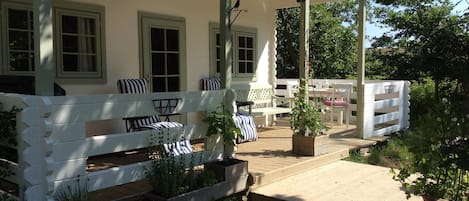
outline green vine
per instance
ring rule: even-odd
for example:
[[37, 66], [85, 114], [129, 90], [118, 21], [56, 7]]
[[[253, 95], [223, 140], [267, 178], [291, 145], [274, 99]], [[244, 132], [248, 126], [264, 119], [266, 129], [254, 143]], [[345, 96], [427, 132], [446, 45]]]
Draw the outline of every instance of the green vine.
[[[298, 93], [294, 99], [294, 107], [292, 108], [291, 121], [291, 125], [295, 135], [307, 136], [311, 136], [313, 137], [321, 134], [322, 131], [328, 128], [321, 122], [321, 115], [317, 108], [315, 108], [312, 104], [302, 93]], [[302, 91], [304, 87], [300, 86], [298, 91]]]

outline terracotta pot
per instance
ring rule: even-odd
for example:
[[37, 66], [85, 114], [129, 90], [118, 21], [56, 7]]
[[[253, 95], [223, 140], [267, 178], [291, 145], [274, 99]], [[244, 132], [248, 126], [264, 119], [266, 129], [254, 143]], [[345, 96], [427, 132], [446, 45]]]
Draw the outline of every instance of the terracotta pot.
[[307, 136], [293, 135], [292, 140], [292, 152], [298, 155], [309, 156], [316, 156], [324, 154], [328, 152], [329, 136], [327, 135], [322, 135], [314, 137]]

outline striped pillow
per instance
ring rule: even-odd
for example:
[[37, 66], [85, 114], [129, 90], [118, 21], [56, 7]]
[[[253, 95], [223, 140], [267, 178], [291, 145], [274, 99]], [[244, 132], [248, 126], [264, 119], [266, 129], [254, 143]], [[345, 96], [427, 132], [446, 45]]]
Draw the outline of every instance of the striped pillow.
[[182, 128], [184, 125], [178, 122], [168, 122], [164, 121], [166, 122], [158, 122], [142, 126], [143, 127], [153, 129], [171, 128]]
[[241, 129], [241, 132], [242, 136], [237, 138], [237, 143], [240, 143], [248, 141], [254, 141], [258, 139], [258, 137], [255, 123], [252, 116], [240, 113], [237, 113], [235, 117], [235, 122], [237, 127]]
[[201, 86], [202, 90], [220, 90], [221, 88], [221, 79], [218, 77], [213, 77], [211, 78], [205, 78], [201, 79]]
[[181, 155], [193, 153], [193, 150], [189, 140], [182, 140], [184, 141], [180, 141], [172, 143], [164, 144], [163, 147], [163, 153], [167, 156], [179, 156]]
[[148, 89], [147, 88], [147, 83], [145, 79], [120, 79], [122, 80], [118, 80], [117, 83], [118, 89], [120, 93], [133, 94], [147, 93]]

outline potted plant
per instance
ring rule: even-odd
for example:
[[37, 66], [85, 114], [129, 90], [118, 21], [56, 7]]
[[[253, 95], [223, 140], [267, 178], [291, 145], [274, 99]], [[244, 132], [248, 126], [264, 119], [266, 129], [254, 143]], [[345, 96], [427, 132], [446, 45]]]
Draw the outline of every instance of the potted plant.
[[225, 181], [228, 180], [237, 180], [242, 176], [247, 178], [248, 172], [247, 161], [240, 160], [235, 158], [235, 148], [236, 144], [235, 141], [237, 137], [241, 137], [241, 130], [237, 128], [233, 117], [233, 113], [229, 111], [222, 103], [221, 110], [212, 112], [203, 120], [208, 124], [207, 135], [208, 137], [213, 136], [219, 136], [223, 138], [224, 151], [223, 154], [223, 160], [207, 163], [204, 166], [204, 168], [209, 170], [215, 172], [218, 178]]
[[305, 90], [303, 86], [299, 86], [299, 93], [295, 96], [294, 101], [294, 107], [292, 108], [291, 119], [291, 125], [293, 130], [292, 145], [292, 152], [299, 155], [315, 156], [327, 153], [328, 136], [323, 132], [327, 127], [322, 123], [321, 119], [321, 115], [317, 108], [314, 107], [307, 97], [305, 97], [305, 93], [301, 92]]

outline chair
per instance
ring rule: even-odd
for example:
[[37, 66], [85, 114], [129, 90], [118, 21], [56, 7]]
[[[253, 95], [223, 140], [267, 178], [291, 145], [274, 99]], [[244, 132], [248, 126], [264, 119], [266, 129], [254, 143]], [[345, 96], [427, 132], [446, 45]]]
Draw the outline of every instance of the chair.
[[[177, 122], [161, 121], [158, 115], [152, 115], [148, 116], [140, 117], [124, 118], [126, 124], [126, 128], [127, 132], [138, 131], [146, 129], [170, 128], [179, 127], [183, 127], [183, 124]], [[146, 79], [121, 79], [117, 81], [117, 85], [119, 93], [128, 94], [144, 94], [148, 92], [147, 83]]]
[[[254, 141], [258, 138], [256, 126], [254, 122], [253, 118], [251, 114], [251, 108], [254, 102], [250, 101], [236, 101], [238, 111], [234, 118], [236, 125], [241, 130], [242, 138], [237, 137], [236, 142], [239, 143], [250, 141]], [[202, 90], [221, 90], [221, 81], [219, 77], [209, 77], [207, 78], [202, 78], [200, 81], [200, 85]], [[249, 114], [244, 114], [239, 112], [239, 108], [243, 106], [249, 106]]]
[[333, 85], [333, 88], [332, 93], [330, 97], [321, 101], [325, 108], [330, 114], [330, 120], [332, 125], [334, 120], [333, 116], [335, 111], [338, 114], [337, 119], [340, 125], [344, 124], [343, 123], [343, 118], [345, 114], [345, 118], [346, 126], [348, 128], [351, 113], [349, 105], [350, 105], [350, 97], [353, 92], [353, 84], [351, 83], [337, 83]]

